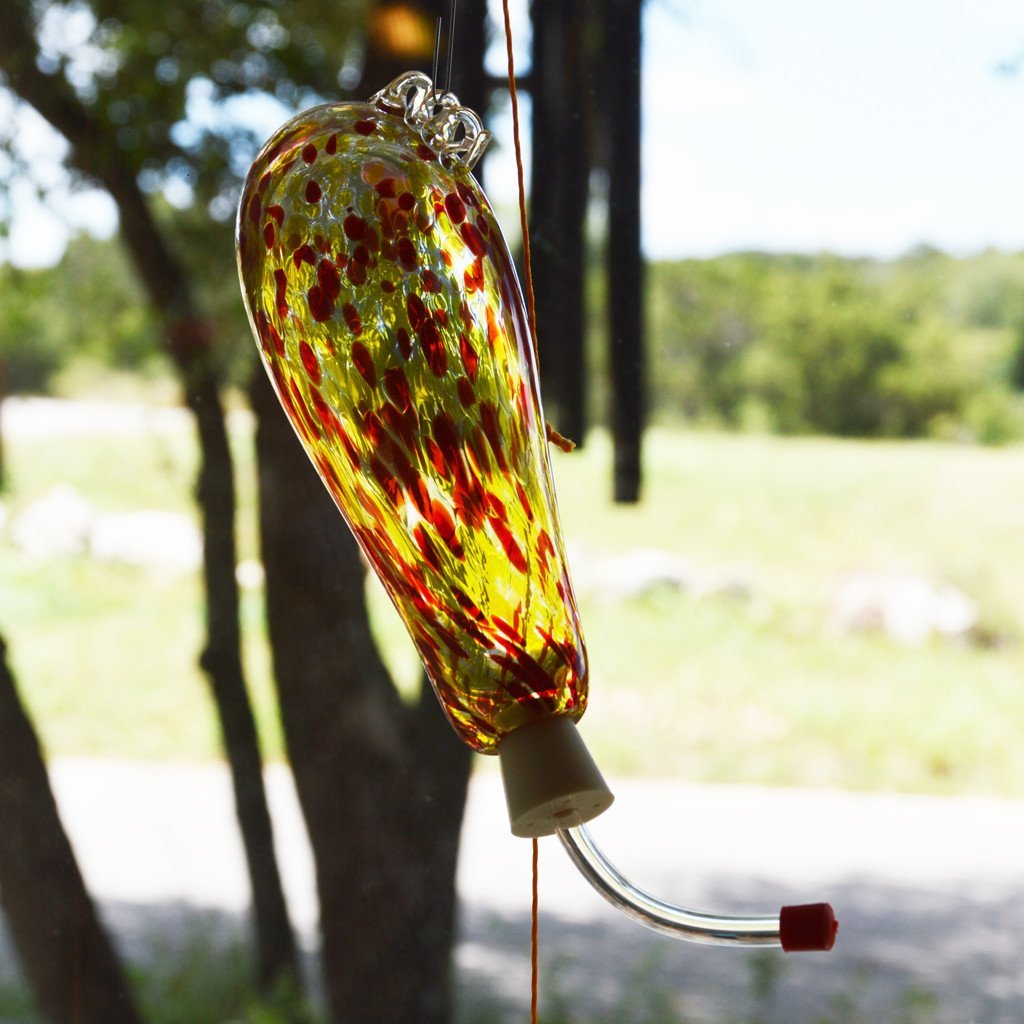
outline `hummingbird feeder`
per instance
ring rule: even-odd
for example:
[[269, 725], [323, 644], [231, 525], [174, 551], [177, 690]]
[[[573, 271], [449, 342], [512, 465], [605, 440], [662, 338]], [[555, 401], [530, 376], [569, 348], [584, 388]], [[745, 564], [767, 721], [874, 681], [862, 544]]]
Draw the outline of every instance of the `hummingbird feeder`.
[[299, 439], [406, 625], [449, 721], [467, 745], [500, 761], [513, 834], [532, 838], [557, 833], [576, 865], [602, 895], [644, 924], [697, 942], [830, 949], [837, 926], [827, 903], [788, 908], [767, 917], [726, 917], [689, 911], [653, 898], [628, 882], [598, 849], [584, 824], [610, 807], [613, 797], [575, 727], [587, 704], [588, 662], [559, 525], [532, 335], [511, 256], [487, 199], [470, 172], [491, 138], [478, 116], [421, 72], [407, 72], [364, 103], [332, 103], [310, 109], [289, 120], [266, 142], [246, 178], [237, 221], [237, 257], [245, 304], [265, 369]]

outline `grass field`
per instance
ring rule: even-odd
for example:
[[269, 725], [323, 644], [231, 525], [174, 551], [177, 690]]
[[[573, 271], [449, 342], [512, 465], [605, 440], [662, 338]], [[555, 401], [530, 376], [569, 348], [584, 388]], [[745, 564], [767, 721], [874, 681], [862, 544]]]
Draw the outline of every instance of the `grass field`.
[[[698, 581], [724, 575], [744, 580], [743, 593], [665, 589], [631, 600], [586, 591], [580, 596], [592, 667], [591, 704], [583, 729], [606, 771], [695, 780], [1024, 795], [1024, 612], [1020, 600], [1024, 552], [1024, 450], [949, 445], [771, 438], [655, 430], [647, 439], [644, 501], [634, 508], [610, 504], [610, 451], [604, 436], [594, 435], [584, 450], [555, 460], [564, 529], [583, 579], [592, 563], [631, 549], [657, 547], [687, 558]], [[202, 636], [201, 592], [196, 576], [160, 577], [132, 567], [104, 565], [85, 555], [33, 561], [0, 536], [0, 622], [21, 687], [50, 753], [160, 758], [204, 758], [218, 755], [217, 730], [196, 658]], [[6, 439], [8, 521], [55, 484], [68, 482], [103, 511], [157, 508], [191, 513], [195, 456], [192, 432], [182, 429], [115, 436], [13, 437]], [[879, 634], [841, 634], [828, 626], [832, 597], [843, 576], [855, 570], [916, 572], [953, 583], [979, 604], [985, 644], [930, 642], [908, 647]], [[265, 743], [272, 757], [281, 754], [257, 589], [245, 595], [246, 657]], [[255, 556], [250, 437], [243, 422], [234, 429], [243, 507], [239, 528], [242, 557]], [[416, 659], [378, 593], [372, 601], [386, 652], [404, 686], [416, 680]]]

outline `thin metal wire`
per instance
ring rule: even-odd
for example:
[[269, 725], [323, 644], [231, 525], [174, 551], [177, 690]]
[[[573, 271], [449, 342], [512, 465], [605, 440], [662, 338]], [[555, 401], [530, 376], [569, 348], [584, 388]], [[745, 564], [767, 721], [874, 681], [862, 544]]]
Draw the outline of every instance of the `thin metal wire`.
[[431, 102], [433, 103], [436, 93], [436, 83], [438, 78], [442, 24], [442, 18], [439, 16], [436, 20], [435, 33], [431, 77]]
[[456, 17], [457, 0], [450, 0], [448, 27], [447, 52], [447, 61], [444, 90], [446, 92], [450, 91], [454, 58], [454, 48]]
[[436, 20], [434, 45], [432, 62], [431, 79], [432, 84], [431, 99], [434, 103], [439, 92], [442, 94], [450, 92], [454, 60], [454, 48], [457, 5], [457, 0], [450, 0], [446, 33], [446, 62], [444, 72], [444, 86], [439, 91], [438, 86], [440, 70], [440, 60], [443, 16], [439, 16]]
[[512, 118], [512, 127], [518, 186], [518, 198], [523, 248], [523, 264], [528, 316], [535, 360], [539, 361], [535, 300], [533, 281], [529, 231], [520, 133], [518, 99], [517, 94], [509, 0], [503, 0], [503, 13], [507, 60], [507, 69]]

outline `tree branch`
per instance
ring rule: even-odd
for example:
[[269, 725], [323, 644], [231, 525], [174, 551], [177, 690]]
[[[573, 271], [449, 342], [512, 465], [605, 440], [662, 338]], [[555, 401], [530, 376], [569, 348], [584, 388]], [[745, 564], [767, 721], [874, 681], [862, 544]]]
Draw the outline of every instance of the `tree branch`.
[[[19, 0], [8, 0], [0, 5], [0, 64], [11, 90], [30, 105], [66, 139], [72, 150], [67, 163], [108, 191], [119, 209], [122, 233], [153, 303], [169, 324], [198, 319], [185, 274], [177, 258], [164, 243], [137, 180], [135, 171], [117, 145], [113, 132], [105, 130], [62, 77], [43, 73], [38, 67], [39, 49], [25, 4]], [[176, 361], [184, 368], [192, 362], [187, 354], [174, 352]]]

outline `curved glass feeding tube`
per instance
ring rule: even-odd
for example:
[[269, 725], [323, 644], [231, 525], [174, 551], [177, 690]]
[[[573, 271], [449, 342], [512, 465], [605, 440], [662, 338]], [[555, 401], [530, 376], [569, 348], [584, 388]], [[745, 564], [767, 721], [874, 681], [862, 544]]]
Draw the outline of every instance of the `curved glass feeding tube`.
[[831, 950], [838, 927], [831, 907], [826, 903], [784, 907], [778, 914], [767, 916], [727, 916], [694, 911], [664, 901], [647, 893], [630, 882], [608, 859], [598, 846], [584, 824], [558, 831], [558, 836], [574, 864], [590, 884], [613, 906], [649, 928], [678, 938], [703, 944], [741, 946], [780, 946], [786, 951]]

